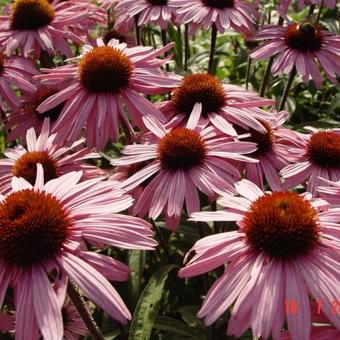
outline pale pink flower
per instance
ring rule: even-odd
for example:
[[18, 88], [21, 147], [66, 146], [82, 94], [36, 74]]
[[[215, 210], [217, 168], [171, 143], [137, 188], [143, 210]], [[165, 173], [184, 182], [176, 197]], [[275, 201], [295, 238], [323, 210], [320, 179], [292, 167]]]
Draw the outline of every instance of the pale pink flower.
[[266, 133], [267, 131], [259, 120], [270, 121], [274, 116], [269, 112], [263, 111], [260, 107], [274, 104], [274, 100], [262, 98], [253, 92], [245, 90], [240, 86], [225, 84], [216, 77], [209, 74], [202, 73], [184, 76], [181, 83], [173, 92], [171, 101], [162, 102], [156, 105], [168, 118], [178, 115], [189, 120], [196, 103], [201, 102], [202, 106], [202, 110], [199, 118], [202, 123], [209, 122], [219, 130], [227, 135], [238, 136], [233, 124], [239, 126], [247, 130], [251, 128], [260, 132]]
[[51, 55], [56, 54], [56, 50], [69, 57], [73, 55], [67, 41], [69, 39], [78, 44], [82, 42], [77, 35], [71, 32], [67, 27], [71, 25], [75, 26], [88, 16], [88, 10], [81, 5], [77, 5], [64, 7], [63, 3], [54, 6], [45, 0], [15, 0], [11, 5], [9, 15], [0, 16], [0, 44], [4, 45], [6, 54], [10, 55], [18, 48], [25, 57], [31, 54], [39, 58], [42, 49]]
[[282, 124], [285, 122], [289, 115], [287, 111], [276, 112], [272, 111], [271, 114], [275, 120], [270, 121], [261, 121], [262, 125], [266, 128], [266, 133], [259, 132], [253, 129], [249, 129], [249, 131], [237, 129], [239, 133], [250, 133], [250, 137], [243, 138], [240, 140], [257, 143], [257, 150], [249, 156], [260, 161], [257, 163], [240, 163], [239, 165], [240, 169], [244, 169], [246, 178], [254, 183], [261, 188], [264, 189], [264, 178], [272, 190], [282, 190], [282, 182], [278, 172], [290, 163], [285, 156], [287, 145], [284, 140], [282, 132], [286, 130], [282, 128]]
[[[221, 266], [226, 265], [223, 275], [212, 285], [198, 314], [208, 326], [215, 321], [233, 304], [227, 334], [239, 337], [250, 327], [254, 336], [266, 339], [272, 334], [274, 339], [279, 336], [285, 320], [293, 339], [309, 339], [311, 320], [309, 295], [323, 302], [323, 312], [336, 327], [340, 329], [340, 319], [332, 311], [332, 302], [340, 297], [340, 287], [338, 283], [340, 279], [340, 252], [339, 225], [336, 230], [331, 222], [335, 218], [340, 222], [340, 213], [335, 214], [327, 211], [328, 203], [320, 199], [312, 199], [310, 192], [303, 195], [291, 192], [264, 192], [249, 180], [243, 180], [235, 184], [236, 191], [242, 197], [225, 196], [217, 202], [227, 210], [196, 213], [191, 216], [196, 221], [235, 221], [240, 229], [236, 231], [226, 232], [206, 237], [198, 241], [186, 257], [188, 264], [178, 272], [180, 277], [189, 277], [202, 274]], [[298, 313], [285, 313], [285, 301], [295, 301], [298, 308]]]
[[175, 15], [176, 9], [175, 7], [170, 7], [169, 5], [170, 1], [166, 0], [120, 0], [115, 7], [117, 17], [122, 14], [126, 15], [131, 18], [136, 16], [138, 26], [142, 26], [147, 24], [156, 25], [160, 26], [162, 29], [166, 29], [173, 19]]
[[193, 28], [202, 26], [204, 29], [208, 29], [215, 23], [217, 30], [221, 33], [228, 29], [233, 29], [240, 32], [245, 33], [253, 30], [255, 21], [254, 19], [259, 17], [256, 4], [251, 4], [241, 0], [169, 0], [167, 4], [171, 7], [177, 8], [176, 21], [185, 24], [192, 23]]
[[[94, 303], [115, 319], [124, 324], [131, 318], [130, 313], [119, 295], [102, 273], [103, 270], [111, 271], [111, 275], [120, 270], [113, 258], [87, 250], [87, 244], [99, 247], [104, 244], [127, 249], [153, 249], [157, 243], [151, 238], [152, 234], [151, 226], [147, 222], [137, 218], [119, 214], [132, 204], [132, 198], [120, 190], [113, 190], [110, 182], [97, 178], [79, 182], [83, 172], [71, 172], [44, 184], [44, 175], [42, 166], [38, 163], [37, 176], [34, 186], [22, 178], [13, 177], [12, 182], [13, 191], [1, 198], [0, 211], [1, 226], [0, 249], [0, 277], [1, 297], [9, 286], [14, 287], [16, 314], [16, 324], [15, 331], [17, 339], [31, 339], [37, 327], [45, 339], [56, 340], [63, 336], [63, 323], [61, 309], [55, 286], [60, 285], [62, 289], [67, 283], [67, 277], [71, 278]], [[48, 275], [52, 272], [58, 274], [53, 283]]]
[[168, 45], [161, 49], [155, 51], [152, 47], [141, 47], [127, 48], [126, 44], [113, 39], [106, 46], [102, 40], [98, 38], [96, 47], [85, 45], [78, 65], [67, 65], [52, 69], [41, 69], [48, 74], [37, 76], [43, 83], [50, 85], [60, 85], [67, 81], [68, 83], [65, 89], [46, 99], [38, 108], [38, 112], [45, 112], [65, 102], [63, 109], [53, 129], [57, 134], [58, 140], [74, 141], [80, 134], [83, 127], [87, 126], [87, 142], [90, 147], [95, 146], [99, 149], [103, 149], [110, 136], [116, 141], [119, 136], [119, 121], [123, 121], [125, 125], [130, 126], [127, 116], [122, 107], [123, 102], [137, 125], [144, 126], [142, 117], [154, 117], [165, 122], [165, 117], [149, 101], [139, 94], [157, 94], [169, 91], [178, 84], [180, 78], [174, 74], [160, 70], [160, 66], [167, 62], [168, 58], [162, 59], [155, 58], [170, 49], [174, 44]]
[[95, 159], [100, 157], [100, 155], [92, 152], [87, 148], [82, 147], [84, 140], [80, 140], [74, 143], [70, 147], [60, 143], [55, 143], [55, 135], [50, 135], [49, 119], [45, 119], [40, 135], [37, 139], [36, 132], [33, 127], [28, 130], [26, 136], [27, 149], [20, 145], [13, 149], [6, 149], [4, 153], [5, 158], [0, 159], [0, 192], [4, 194], [8, 192], [11, 188], [11, 181], [13, 176], [21, 177], [33, 185], [36, 178], [36, 167], [38, 163], [42, 164], [45, 176], [45, 182], [63, 175], [69, 172], [83, 170], [82, 180], [102, 176], [105, 172], [94, 166], [82, 162], [87, 159]]
[[103, 25], [107, 25], [107, 14], [104, 8], [100, 7], [95, 4], [90, 0], [52, 0], [54, 1], [48, 0], [54, 7], [58, 6], [59, 11], [60, 9], [77, 12], [82, 11], [86, 11], [87, 15], [81, 20], [75, 23], [67, 25], [67, 28], [72, 31], [72, 33], [79, 36], [82, 40], [87, 41], [91, 39], [91, 31], [97, 28], [99, 24]]
[[[307, 6], [311, 4], [313, 4], [321, 6], [321, 4], [326, 6], [332, 9], [335, 8], [336, 4], [336, 0], [298, 0], [298, 7], [297, 5], [298, 10], [301, 10]], [[289, 5], [292, 3], [292, 0], [281, 0], [280, 3], [279, 7], [280, 13], [285, 14], [287, 13]]]
[[321, 5], [325, 5], [330, 8], [333, 9], [335, 8], [336, 4], [336, 0], [298, 0], [298, 3], [300, 7], [300, 10], [304, 6], [308, 4], [315, 4], [321, 6]]
[[88, 335], [89, 332], [84, 322], [81, 318], [77, 310], [69, 298], [66, 299], [62, 307], [62, 312], [64, 328], [64, 332], [63, 339], [66, 340], [78, 340], [82, 336]]
[[36, 91], [31, 93], [24, 93], [21, 97], [21, 104], [19, 109], [12, 110], [8, 116], [5, 126], [6, 130], [8, 131], [7, 140], [11, 141], [24, 136], [29, 128], [34, 127], [36, 133], [40, 133], [44, 122], [45, 118], [49, 117], [52, 129], [63, 107], [63, 103], [54, 108], [43, 113], [37, 112], [37, 107], [46, 99], [61, 90], [56, 87], [51, 87], [40, 84], [35, 84], [37, 87]]
[[188, 215], [200, 209], [199, 191], [207, 195], [211, 200], [215, 199], [216, 193], [222, 193], [233, 189], [232, 185], [240, 176], [238, 171], [229, 161], [234, 160], [249, 162], [257, 161], [243, 155], [255, 151], [256, 147], [254, 143], [238, 141], [231, 137], [225, 136], [210, 126], [206, 128], [197, 125], [202, 105], [196, 104], [190, 119], [184, 127], [178, 127], [167, 129], [160, 125], [149, 126], [152, 134], [147, 141], [142, 144], [127, 145], [123, 150], [124, 157], [112, 160], [112, 165], [127, 165], [150, 161], [150, 163], [123, 182], [121, 187], [129, 191], [151, 178], [150, 183], [145, 187], [134, 208], [133, 213], [141, 217], [148, 213], [149, 218], [156, 219], [164, 211], [167, 221], [167, 227], [172, 230], [176, 230], [185, 203]]
[[[291, 130], [289, 140], [291, 145], [286, 152], [295, 158], [295, 162], [281, 170], [281, 174], [285, 180], [284, 187], [288, 189], [293, 188], [299, 184], [303, 184], [307, 179], [307, 191], [315, 195], [316, 189], [322, 182], [321, 177], [328, 180], [335, 181], [340, 180], [340, 129], [326, 130], [319, 130], [311, 128], [311, 134], [304, 134], [292, 131]], [[285, 138], [289, 138], [287, 134]]]
[[327, 185], [322, 185], [317, 188], [317, 190], [320, 195], [320, 197], [324, 199], [331, 204], [332, 208], [340, 208], [340, 180], [334, 181], [326, 180], [322, 178], [320, 179], [321, 184], [325, 184]]
[[29, 93], [33, 93], [36, 91], [36, 87], [31, 83], [29, 81], [34, 74], [35, 76], [38, 72], [34, 65], [33, 61], [20, 57], [9, 57], [0, 51], [0, 107], [4, 108], [4, 102], [12, 109], [17, 109], [20, 105], [20, 99], [16, 96], [15, 92], [12, 87], [15, 86], [21, 90]]
[[307, 83], [311, 78], [319, 88], [322, 85], [323, 79], [318, 67], [317, 60], [328, 77], [332, 82], [337, 83], [336, 77], [340, 72], [340, 65], [339, 61], [340, 49], [340, 36], [322, 29], [320, 25], [311, 23], [306, 21], [301, 23], [289, 23], [288, 26], [272, 25], [266, 25], [250, 39], [258, 41], [265, 40], [264, 44], [252, 50], [250, 57], [256, 60], [261, 60], [276, 55], [271, 70], [274, 77], [281, 72], [286, 74], [290, 74], [294, 68], [301, 77], [303, 81]]
[[[64, 333], [62, 339], [65, 340], [79, 340], [80, 335], [84, 336], [88, 334], [88, 330], [75, 307], [68, 297], [62, 305], [61, 309], [63, 320]], [[15, 314], [10, 314], [0, 313], [0, 331], [14, 333], [15, 327]], [[36, 329], [36, 336], [30, 338], [33, 340], [41, 338], [37, 330]], [[57, 299], [60, 300], [61, 298], [65, 299], [65, 293], [61, 296], [57, 295]]]

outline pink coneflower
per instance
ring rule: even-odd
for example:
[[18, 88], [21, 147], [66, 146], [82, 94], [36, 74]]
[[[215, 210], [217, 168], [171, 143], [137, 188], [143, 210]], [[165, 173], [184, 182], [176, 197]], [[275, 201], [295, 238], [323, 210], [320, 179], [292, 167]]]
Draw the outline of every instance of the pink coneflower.
[[[335, 214], [327, 211], [328, 203], [319, 199], [312, 200], [310, 194], [301, 195], [291, 192], [264, 192], [249, 180], [243, 180], [235, 184], [236, 191], [243, 197], [224, 196], [218, 203], [227, 209], [223, 211], [195, 213], [192, 218], [197, 221], [235, 221], [240, 229], [236, 231], [226, 232], [206, 237], [198, 241], [187, 256], [194, 254], [185, 267], [180, 270], [179, 277], [190, 277], [204, 273], [223, 265], [227, 265], [222, 276], [211, 287], [197, 316], [205, 318], [205, 322], [208, 326], [216, 320], [233, 304], [227, 333], [239, 337], [251, 326], [254, 337], [268, 338], [271, 332], [273, 338], [278, 338], [286, 318], [289, 331], [294, 339], [309, 339], [310, 329], [310, 314], [309, 293], [317, 300], [323, 301], [323, 311], [334, 325], [340, 329], [340, 319], [332, 312], [332, 302], [340, 297], [340, 287], [338, 283], [340, 279], [339, 263], [340, 259], [338, 231], [328, 227], [329, 221], [334, 219]], [[289, 304], [293, 301], [298, 307], [298, 313], [285, 313], [285, 301]]]
[[245, 33], [254, 30], [254, 18], [258, 17], [257, 6], [256, 4], [251, 4], [244, 1], [238, 0], [169, 0], [168, 5], [177, 9], [176, 21], [185, 24], [192, 23], [193, 28], [203, 26], [203, 28], [208, 29], [214, 24], [219, 32], [222, 33], [227, 29], [233, 29], [237, 31]]
[[188, 215], [200, 209], [199, 197], [198, 192], [204, 192], [211, 200], [215, 199], [216, 193], [221, 193], [233, 190], [232, 185], [240, 176], [238, 170], [228, 161], [235, 160], [253, 162], [257, 161], [243, 155], [255, 151], [256, 147], [254, 143], [236, 141], [232, 138], [221, 134], [212, 127], [203, 128], [196, 125], [201, 112], [201, 104], [196, 104], [191, 117], [185, 127], [177, 127], [167, 130], [160, 126], [150, 126], [153, 135], [149, 137], [150, 141], [143, 144], [128, 145], [123, 150], [124, 157], [112, 160], [112, 165], [123, 165], [136, 164], [147, 161], [152, 161], [122, 183], [121, 187], [129, 191], [151, 178], [150, 183], [145, 187], [134, 208], [133, 213], [141, 217], [147, 214], [150, 218], [155, 219], [164, 211], [167, 219], [167, 227], [172, 230], [176, 230], [185, 203]]
[[260, 161], [257, 163], [240, 163], [240, 167], [245, 169], [245, 174], [246, 178], [254, 183], [259, 187], [264, 188], [264, 178], [272, 190], [282, 190], [282, 183], [279, 175], [279, 171], [289, 164], [285, 156], [287, 145], [282, 137], [282, 124], [285, 122], [289, 115], [288, 111], [282, 111], [280, 112], [271, 112], [272, 116], [277, 120], [273, 123], [262, 121], [262, 125], [266, 128], [266, 133], [259, 132], [253, 129], [249, 129], [249, 131], [242, 129], [238, 129], [238, 133], [250, 133], [250, 137], [242, 138], [243, 141], [249, 141], [257, 144], [257, 150], [249, 156]]
[[333, 9], [335, 8], [336, 4], [336, 0], [298, 0], [298, 4], [299, 4], [301, 10], [306, 4], [315, 4], [321, 6], [321, 5], [325, 5], [330, 8]]
[[16, 96], [15, 92], [12, 88], [12, 86], [16, 86], [20, 89], [29, 93], [35, 93], [36, 88], [33, 84], [28, 81], [32, 76], [37, 74], [38, 72], [34, 66], [33, 62], [20, 57], [8, 57], [0, 51], [0, 107], [4, 107], [4, 101], [12, 109], [18, 108], [20, 106], [20, 102], [19, 97]]
[[273, 25], [264, 25], [259, 32], [254, 35], [251, 39], [256, 40], [267, 40], [264, 44], [252, 50], [250, 57], [256, 60], [265, 59], [277, 54], [271, 69], [274, 76], [281, 72], [289, 74], [295, 69], [302, 79], [306, 84], [311, 78], [319, 88], [324, 80], [320, 73], [317, 64], [318, 61], [330, 80], [336, 84], [336, 75], [340, 73], [339, 55], [340, 53], [340, 36], [327, 31], [324, 31], [320, 25], [306, 21], [301, 23], [291, 23], [287, 26]]
[[67, 28], [71, 30], [75, 35], [81, 36], [81, 39], [90, 40], [91, 36], [89, 31], [94, 29], [100, 24], [107, 25], [107, 13], [103, 8], [99, 7], [91, 2], [91, 0], [67, 0], [69, 1], [61, 0], [48, 0], [53, 7], [57, 7], [59, 10], [79, 12], [80, 11], [88, 13], [84, 18], [76, 23], [67, 25]]
[[124, 34], [115, 29], [110, 29], [112, 30], [108, 30], [103, 36], [103, 40], [105, 44], [108, 44], [110, 40], [115, 39], [119, 41], [121, 43], [126, 43], [128, 47], [133, 47], [136, 45], [135, 42], [135, 38], [128, 34]]
[[143, 127], [142, 116], [151, 116], [165, 122], [163, 115], [147, 100], [138, 93], [155, 94], [167, 92], [178, 84], [180, 78], [174, 74], [163, 71], [158, 68], [168, 60], [155, 58], [170, 49], [174, 44], [170, 44], [165, 47], [156, 51], [149, 47], [143, 47], [127, 48], [125, 43], [121, 43], [117, 40], [111, 40], [106, 46], [102, 40], [98, 39], [96, 48], [85, 44], [83, 53], [80, 57], [79, 65], [67, 65], [50, 70], [42, 69], [49, 74], [37, 76], [44, 83], [52, 85], [59, 85], [66, 81], [71, 81], [71, 85], [44, 101], [38, 108], [38, 112], [45, 112], [65, 102], [63, 109], [54, 127], [53, 132], [57, 132], [57, 139], [70, 141], [75, 140], [80, 134], [83, 127], [87, 125], [87, 142], [90, 147], [95, 146], [99, 149], [103, 149], [110, 136], [116, 141], [119, 136], [118, 122], [123, 121], [125, 125], [130, 125], [122, 108], [122, 102], [126, 105], [135, 122]]
[[[61, 310], [63, 321], [64, 333], [62, 339], [65, 340], [78, 340], [80, 335], [84, 336], [88, 334], [88, 330], [82, 319], [80, 317], [78, 312], [75, 307], [72, 303], [69, 298], [66, 298], [65, 303], [61, 305]], [[14, 333], [15, 327], [15, 314], [10, 314], [0, 313], [0, 331], [5, 332], [9, 332]], [[38, 330], [36, 328], [36, 336], [29, 338], [32, 339], [39, 339], [40, 337]], [[60, 296], [57, 295], [57, 299], [60, 300]], [[64, 293], [61, 297], [65, 297]]]
[[20, 49], [25, 57], [32, 53], [39, 58], [41, 50], [46, 51], [53, 56], [57, 50], [69, 57], [72, 56], [72, 52], [66, 40], [70, 39], [77, 43], [81, 43], [81, 39], [66, 28], [70, 25], [76, 25], [84, 19], [88, 14], [87, 10], [82, 6], [77, 6], [64, 8], [63, 4], [52, 6], [47, 0], [15, 0], [11, 5], [9, 15], [0, 17], [0, 44], [4, 45], [8, 55], [11, 55], [16, 49]]
[[[60, 339], [63, 334], [63, 325], [61, 309], [53, 286], [66, 284], [67, 280], [60, 277], [67, 274], [93, 302], [121, 323], [125, 323], [132, 317], [124, 303], [114, 288], [100, 272], [101, 268], [107, 266], [107, 256], [96, 253], [96, 261], [91, 261], [93, 252], [87, 250], [86, 244], [99, 246], [104, 244], [130, 249], [153, 249], [157, 242], [151, 239], [152, 231], [150, 226], [146, 221], [117, 213], [126, 210], [132, 203], [132, 198], [119, 190], [112, 190], [112, 185], [109, 181], [103, 182], [101, 178], [92, 179], [79, 183], [82, 172], [72, 172], [50, 181], [44, 185], [44, 175], [42, 166], [38, 163], [37, 176], [34, 187], [23, 178], [13, 177], [12, 184], [13, 191], [3, 197], [0, 206], [1, 233], [0, 246], [1, 285], [3, 293], [10, 284], [14, 288], [16, 311], [16, 336], [20, 339], [31, 339], [30, 333], [38, 326], [44, 339]], [[50, 273], [58, 274], [52, 283]]]
[[81, 140], [68, 147], [62, 144], [54, 142], [55, 135], [49, 135], [49, 119], [45, 119], [39, 138], [37, 138], [34, 128], [29, 129], [26, 135], [27, 149], [20, 145], [13, 149], [9, 149], [5, 150], [4, 154], [6, 158], [0, 160], [0, 193], [7, 193], [11, 187], [12, 176], [21, 177], [33, 185], [36, 178], [36, 166], [39, 162], [43, 166], [45, 177], [45, 182], [58, 177], [71, 171], [76, 171], [83, 170], [83, 175], [82, 179], [87, 179], [96, 177], [103, 175], [103, 171], [96, 167], [91, 165], [82, 163], [82, 160], [99, 158], [100, 156], [95, 153], [91, 153], [89, 149], [81, 147], [82, 142]]
[[63, 103], [41, 114], [37, 111], [37, 107], [46, 99], [61, 90], [55, 87], [51, 87], [38, 84], [35, 93], [24, 93], [21, 97], [21, 108], [12, 111], [9, 115], [5, 127], [9, 132], [7, 138], [8, 142], [18, 138], [24, 136], [29, 128], [33, 127], [37, 133], [40, 133], [45, 119], [48, 117], [53, 129], [53, 126], [63, 108]]
[[282, 169], [281, 173], [284, 179], [284, 188], [293, 188], [299, 184], [303, 184], [306, 179], [308, 182], [306, 190], [316, 195], [316, 187], [323, 183], [320, 177], [329, 180], [336, 181], [340, 180], [340, 129], [326, 130], [322, 130], [312, 129], [312, 134], [293, 133], [291, 141], [292, 145], [286, 152], [295, 156], [295, 162]]
[[84, 322], [81, 318], [77, 310], [69, 298], [66, 298], [61, 310], [63, 319], [64, 331], [63, 339], [68, 340], [78, 340], [80, 336], [88, 335], [88, 330]]
[[272, 114], [264, 111], [260, 109], [261, 106], [272, 105], [275, 101], [260, 97], [253, 92], [245, 90], [241, 87], [222, 83], [218, 78], [212, 75], [203, 73], [184, 76], [181, 85], [172, 92], [172, 100], [158, 104], [158, 108], [169, 118], [176, 115], [189, 119], [194, 107], [196, 103], [202, 102], [202, 110], [199, 118], [203, 121], [208, 121], [219, 130], [229, 135], [237, 136], [237, 132], [233, 126], [235, 124], [247, 130], [251, 128], [261, 132], [266, 133], [266, 128], [258, 121], [261, 120], [267, 121], [273, 118]]
[[[319, 5], [319, 6], [324, 5], [332, 9], [335, 8], [336, 4], [336, 0], [298, 0], [298, 10], [302, 10], [305, 7], [310, 4]], [[280, 5], [279, 7], [283, 14], [286, 14], [289, 6], [292, 1], [293, 0], [282, 0], [280, 1]]]
[[137, 23], [139, 27], [146, 24], [157, 25], [161, 27], [162, 29], [166, 29], [171, 22], [174, 17], [176, 11], [176, 7], [170, 7], [169, 5], [170, 1], [166, 0], [120, 0], [115, 8], [118, 16], [123, 13], [129, 17], [133, 17], [137, 16], [138, 20]]
[[320, 197], [324, 199], [331, 204], [332, 208], [340, 208], [340, 180], [336, 181], [331, 181], [323, 179], [321, 179], [321, 184], [327, 184], [318, 187], [317, 190], [320, 194]]

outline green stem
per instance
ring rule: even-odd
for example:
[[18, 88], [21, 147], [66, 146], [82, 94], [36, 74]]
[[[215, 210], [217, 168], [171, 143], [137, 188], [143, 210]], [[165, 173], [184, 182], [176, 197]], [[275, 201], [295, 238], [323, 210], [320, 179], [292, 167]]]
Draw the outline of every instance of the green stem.
[[[167, 31], [165, 29], [161, 29], [161, 33], [162, 43], [164, 47], [167, 45]], [[166, 71], [170, 72], [170, 67], [168, 63], [166, 65]], [[166, 51], [165, 56], [169, 55], [168, 54]]]
[[252, 62], [252, 59], [248, 56], [247, 66], [246, 71], [246, 89], [248, 90], [250, 75], [251, 66]]
[[214, 74], [213, 69], [213, 63], [215, 52], [216, 47], [217, 29], [216, 25], [213, 23], [212, 27], [211, 38], [210, 54], [209, 56], [208, 73], [210, 74]]
[[323, 7], [324, 2], [322, 1], [320, 5], [316, 21], [316, 23], [318, 23], [320, 19], [321, 15], [321, 14]]
[[310, 18], [311, 17], [313, 13], [315, 8], [315, 4], [311, 4], [310, 7], [309, 12], [307, 16], [307, 18]]
[[280, 102], [279, 109], [277, 110], [281, 111], [284, 109], [286, 101], [288, 97], [292, 84], [296, 74], [296, 70], [295, 67], [294, 67], [289, 77]]
[[137, 45], [141, 45], [141, 36], [140, 27], [138, 25], [138, 21], [139, 15], [136, 15], [134, 18], [135, 23], [135, 27], [136, 41]]
[[160, 230], [153, 219], [150, 218], [151, 225], [152, 225], [156, 233], [158, 240], [161, 245], [163, 249], [169, 264], [173, 263], [169, 252]]
[[96, 323], [92, 317], [85, 303], [84, 299], [80, 296], [74, 283], [70, 280], [69, 281], [67, 292], [69, 297], [76, 308], [80, 316], [84, 322], [92, 336], [93, 340], [105, 340], [104, 336], [103, 335], [99, 329]]
[[189, 32], [188, 34], [189, 29], [189, 25], [187, 24], [185, 24], [185, 31], [184, 35], [185, 43], [185, 48], [184, 65], [184, 71], [187, 71], [188, 69], [188, 61], [190, 57], [190, 53], [189, 36]]
[[[274, 60], [274, 56], [271, 56], [269, 60], [267, 66], [264, 76], [261, 86], [260, 91], [260, 95], [262, 98], [265, 94], [266, 89], [270, 75], [272, 65]], [[278, 23], [278, 25], [282, 25], [284, 21], [285, 20], [281, 17], [280, 16]]]

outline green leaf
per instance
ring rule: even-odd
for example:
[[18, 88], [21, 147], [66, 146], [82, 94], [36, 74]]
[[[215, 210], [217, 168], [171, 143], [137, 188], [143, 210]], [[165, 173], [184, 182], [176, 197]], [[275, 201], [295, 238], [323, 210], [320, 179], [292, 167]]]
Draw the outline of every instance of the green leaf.
[[196, 316], [200, 306], [188, 305], [180, 307], [177, 311], [180, 314], [182, 318], [190, 327], [197, 328], [205, 330], [205, 327], [202, 321]]
[[206, 334], [203, 334], [202, 331], [186, 326], [184, 323], [178, 320], [169, 317], [163, 316], [158, 316], [156, 322], [155, 320], [154, 328], [159, 330], [168, 331], [181, 335], [183, 335], [192, 338], [190, 339], [202, 340], [206, 339]]
[[129, 340], [146, 340], [150, 339], [151, 333], [158, 311], [163, 292], [163, 288], [166, 280], [170, 271], [176, 267], [175, 265], [167, 265], [160, 270], [152, 276], [149, 282], [143, 291], [140, 297], [134, 312], [132, 323], [130, 329]]
[[129, 296], [129, 302], [132, 309], [134, 308], [137, 302], [140, 293], [142, 277], [143, 272], [144, 268], [146, 255], [145, 251], [137, 250], [132, 250], [129, 252], [128, 265], [131, 270], [130, 279], [128, 283], [129, 287], [128, 286]]
[[169, 25], [167, 32], [168, 32], [170, 38], [170, 42], [171, 41], [175, 42], [174, 53], [174, 58], [177, 65], [180, 70], [184, 69], [183, 68], [183, 52], [182, 39], [181, 35], [178, 30], [173, 27], [175, 26]]

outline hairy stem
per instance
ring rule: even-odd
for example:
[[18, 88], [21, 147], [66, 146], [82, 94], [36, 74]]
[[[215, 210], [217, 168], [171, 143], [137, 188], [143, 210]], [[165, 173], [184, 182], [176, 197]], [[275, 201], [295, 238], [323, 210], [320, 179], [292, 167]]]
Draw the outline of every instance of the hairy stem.
[[137, 15], [134, 17], [135, 25], [135, 29], [136, 41], [137, 45], [141, 45], [141, 35], [140, 26], [139, 28], [138, 23], [139, 15]]
[[[161, 33], [162, 43], [164, 47], [167, 45], [167, 31], [165, 29], [161, 29]], [[166, 65], [166, 71], [170, 71], [170, 68], [168, 62]], [[168, 54], [166, 51], [165, 56], [169, 55]]]
[[190, 57], [190, 53], [189, 36], [189, 32], [188, 34], [189, 29], [189, 25], [187, 24], [185, 24], [185, 30], [184, 34], [185, 44], [185, 48], [184, 65], [184, 71], [187, 71], [188, 69], [188, 61]]
[[[271, 56], [269, 60], [267, 66], [264, 76], [261, 86], [260, 91], [260, 95], [262, 98], [265, 94], [266, 89], [270, 75], [272, 65], [274, 60], [274, 56]], [[282, 25], [284, 21], [285, 20], [281, 17], [280, 16], [278, 23], [278, 25]]]
[[296, 70], [295, 67], [294, 67], [289, 77], [285, 88], [281, 99], [279, 107], [279, 111], [281, 111], [284, 109], [286, 101], [288, 97], [292, 84], [296, 74]]
[[156, 233], [158, 240], [161, 245], [163, 249], [169, 264], [172, 263], [172, 260], [169, 252], [167, 247], [160, 230], [159, 229], [154, 220], [150, 218], [150, 221]]
[[214, 74], [213, 69], [213, 62], [215, 53], [216, 45], [217, 32], [217, 28], [215, 24], [212, 25], [211, 40], [210, 53], [209, 57], [208, 72], [210, 74]]
[[95, 321], [92, 317], [85, 303], [84, 299], [80, 296], [74, 283], [70, 280], [68, 285], [67, 292], [69, 297], [76, 308], [80, 316], [84, 322], [92, 336], [94, 340], [103, 340], [105, 339], [103, 335], [99, 329]]
[[252, 61], [250, 57], [248, 56], [247, 66], [246, 71], [246, 80], [245, 87], [246, 85], [246, 90], [248, 90], [249, 85], [250, 73]]

